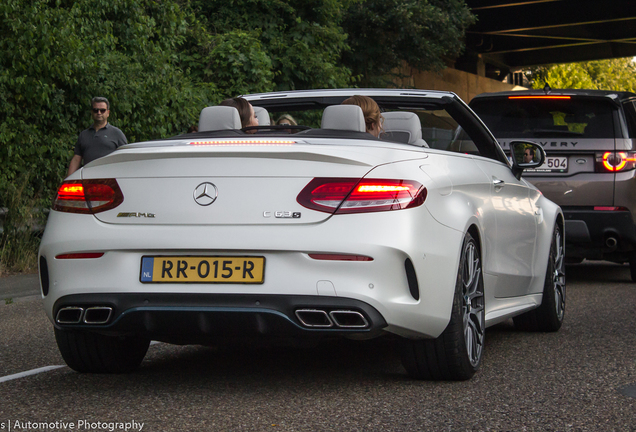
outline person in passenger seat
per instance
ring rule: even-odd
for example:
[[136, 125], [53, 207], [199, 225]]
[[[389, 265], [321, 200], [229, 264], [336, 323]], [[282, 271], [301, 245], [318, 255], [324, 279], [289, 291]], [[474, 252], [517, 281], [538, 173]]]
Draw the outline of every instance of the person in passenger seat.
[[293, 117], [291, 115], [287, 114], [282, 114], [276, 122], [276, 125], [297, 125], [297, 123]]
[[377, 138], [383, 130], [382, 126], [384, 119], [381, 114], [379, 107], [375, 101], [370, 97], [358, 95], [355, 95], [342, 102], [342, 104], [357, 105], [362, 108], [366, 126], [366, 131]]
[[[242, 128], [253, 126], [259, 126], [259, 123], [252, 106], [246, 99], [239, 97], [227, 99], [220, 103], [221, 106], [228, 106], [236, 108], [238, 110]], [[257, 130], [250, 130], [246, 133], [255, 133]]]
[[[287, 114], [282, 114], [276, 122], [276, 125], [297, 125], [297, 123], [293, 117], [291, 115]], [[294, 132], [292, 129], [284, 129], [283, 131], [290, 134]]]

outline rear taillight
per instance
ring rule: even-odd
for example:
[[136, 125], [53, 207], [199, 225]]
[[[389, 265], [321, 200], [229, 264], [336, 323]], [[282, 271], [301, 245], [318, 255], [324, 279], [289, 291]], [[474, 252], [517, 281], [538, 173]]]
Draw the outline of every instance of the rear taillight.
[[123, 195], [115, 179], [95, 179], [91, 180], [77, 180], [64, 182], [59, 188], [53, 206], [53, 210], [65, 212], [88, 214], [92, 214], [109, 210], [118, 206], [123, 202]]
[[636, 169], [636, 152], [605, 152], [603, 153], [597, 153], [595, 157], [596, 172], [620, 172]]
[[526, 99], [541, 99], [562, 100], [567, 100], [571, 99], [571, 96], [566, 96], [546, 95], [528, 95], [524, 96], [510, 96], [507, 98], [511, 100]]
[[627, 211], [629, 210], [625, 207], [619, 206], [595, 206], [593, 209], [596, 211], [618, 211], [622, 212]]
[[56, 256], [55, 258], [58, 259], [93, 259], [102, 257], [104, 254], [103, 252], [93, 253], [89, 253], [83, 252], [85, 253], [79, 253], [61, 254]]
[[305, 207], [324, 212], [338, 214], [373, 212], [406, 209], [421, 205], [425, 201], [427, 189], [418, 182], [406, 180], [382, 179], [319, 178], [315, 178], [305, 187], [297, 197], [297, 201]]
[[336, 254], [314, 253], [309, 253], [308, 256], [313, 259], [317, 260], [334, 261], [373, 261], [372, 257], [362, 255], [342, 254]]

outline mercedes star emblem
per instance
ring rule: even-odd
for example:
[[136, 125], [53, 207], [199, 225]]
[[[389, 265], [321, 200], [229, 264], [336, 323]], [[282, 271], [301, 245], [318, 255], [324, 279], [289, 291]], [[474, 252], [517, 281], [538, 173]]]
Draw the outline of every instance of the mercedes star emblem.
[[215, 185], [209, 182], [205, 182], [200, 184], [195, 188], [193, 196], [196, 203], [202, 206], [207, 206], [213, 203], [216, 199], [218, 195], [218, 191]]

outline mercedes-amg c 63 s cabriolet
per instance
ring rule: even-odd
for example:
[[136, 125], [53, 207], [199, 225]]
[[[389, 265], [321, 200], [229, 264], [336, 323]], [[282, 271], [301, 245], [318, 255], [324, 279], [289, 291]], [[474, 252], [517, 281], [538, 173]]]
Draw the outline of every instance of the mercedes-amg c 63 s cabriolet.
[[[546, 160], [542, 146], [527, 141], [512, 142], [510, 159], [480, 119], [453, 92], [355, 89], [300, 91], [245, 95], [259, 118], [259, 125], [242, 128], [237, 108], [226, 106], [205, 107], [201, 112], [198, 132], [154, 141], [129, 144], [73, 173], [59, 187], [40, 247], [39, 268], [45, 310], [54, 327], [58, 347], [68, 365], [78, 372], [129, 372], [140, 366], [151, 340], [177, 344], [219, 344], [270, 340], [309, 341], [330, 336], [357, 339], [393, 336], [408, 374], [419, 379], [458, 380], [473, 377], [482, 359], [486, 328], [512, 318], [516, 326], [531, 331], [558, 331], [565, 311], [564, 224], [562, 210], [522, 177], [524, 168], [537, 169]], [[341, 103], [354, 94], [373, 98], [382, 112], [380, 137], [368, 133], [361, 107]], [[286, 113], [299, 124], [273, 125], [272, 119]]]

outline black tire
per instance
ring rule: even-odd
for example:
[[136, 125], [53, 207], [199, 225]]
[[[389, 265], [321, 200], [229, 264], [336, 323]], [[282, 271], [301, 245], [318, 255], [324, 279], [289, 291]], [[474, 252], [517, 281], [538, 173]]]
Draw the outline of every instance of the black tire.
[[450, 321], [443, 333], [437, 339], [413, 340], [401, 340], [401, 353], [402, 363], [410, 376], [417, 379], [434, 380], [466, 380], [471, 378], [479, 367], [482, 358], [485, 336], [485, 309], [482, 268], [479, 247], [471, 235], [467, 234], [463, 243]]
[[554, 332], [559, 330], [563, 322], [565, 311], [566, 289], [564, 247], [564, 240], [561, 234], [561, 229], [557, 224], [553, 233], [544, 286], [542, 303], [540, 307], [513, 318], [515, 326], [520, 330], [540, 332]]
[[584, 260], [584, 258], [578, 257], [566, 257], [565, 260], [565, 264], [570, 264], [574, 265], [582, 263]]
[[94, 333], [71, 330], [64, 330], [55, 328], [55, 335], [59, 350], [68, 366], [78, 372], [85, 373], [128, 373], [138, 368], [147, 352], [150, 342], [147, 338], [131, 336], [110, 336]]
[[630, 273], [632, 282], [636, 282], [636, 252], [630, 252], [629, 257], [629, 261]]

